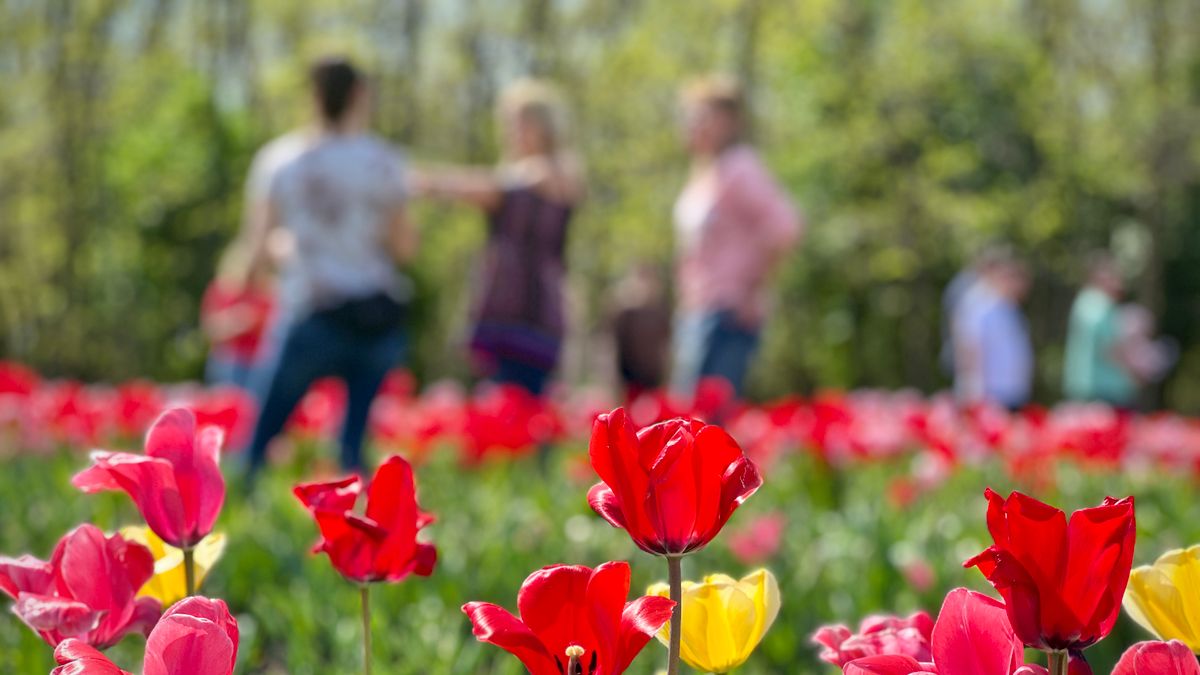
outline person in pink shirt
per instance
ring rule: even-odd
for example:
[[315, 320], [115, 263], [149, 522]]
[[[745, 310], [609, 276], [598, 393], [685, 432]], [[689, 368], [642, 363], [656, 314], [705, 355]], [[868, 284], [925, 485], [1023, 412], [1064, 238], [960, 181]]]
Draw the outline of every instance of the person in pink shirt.
[[674, 352], [673, 388], [681, 395], [692, 395], [699, 380], [715, 376], [726, 380], [739, 395], [769, 310], [769, 286], [773, 272], [799, 241], [803, 223], [794, 205], [744, 138], [746, 107], [739, 83], [724, 77], [709, 77], [687, 86], [683, 92], [684, 136], [692, 161], [690, 175], [673, 208], [678, 248], [677, 280], [678, 308]]

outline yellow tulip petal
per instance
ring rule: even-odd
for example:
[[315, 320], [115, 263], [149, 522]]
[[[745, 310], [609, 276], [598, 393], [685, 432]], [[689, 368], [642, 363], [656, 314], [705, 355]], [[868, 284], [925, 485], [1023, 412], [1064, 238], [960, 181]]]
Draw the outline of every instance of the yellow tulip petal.
[[1196, 632], [1200, 622], [1200, 546], [1185, 550], [1173, 550], [1163, 554], [1153, 565], [1140, 567], [1132, 571], [1123, 604], [1131, 618], [1162, 640], [1176, 639], [1182, 641], [1195, 651], [1200, 647], [1200, 635]]
[[719, 615], [721, 608], [711, 606], [707, 599], [708, 593], [707, 587], [701, 585], [693, 588], [692, 591], [683, 595], [681, 656], [691, 667], [704, 672], [714, 672], [710, 665], [710, 656], [715, 650], [715, 646], [710, 642], [708, 628], [711, 619], [710, 612], [715, 609]]

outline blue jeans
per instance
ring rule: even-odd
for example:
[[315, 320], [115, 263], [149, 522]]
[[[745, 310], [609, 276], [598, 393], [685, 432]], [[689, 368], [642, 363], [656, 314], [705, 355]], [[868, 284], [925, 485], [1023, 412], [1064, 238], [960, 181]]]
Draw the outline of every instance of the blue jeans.
[[519, 386], [535, 396], [539, 396], [543, 394], [550, 375], [550, 371], [515, 360], [501, 357], [497, 359], [495, 370], [489, 378], [491, 381], [502, 384], [513, 384]]
[[674, 365], [672, 387], [677, 393], [687, 396], [693, 395], [700, 380], [709, 377], [720, 377], [729, 382], [739, 397], [743, 394], [744, 381], [759, 343], [759, 331], [742, 326], [731, 309], [684, 314], [676, 321]]
[[405, 334], [400, 327], [376, 334], [360, 334], [319, 314], [299, 321], [286, 329], [279, 352], [272, 365], [262, 369], [256, 387], [261, 407], [250, 448], [249, 458], [251, 474], [265, 463], [268, 445], [283, 429], [294, 408], [316, 380], [325, 377], [337, 377], [347, 384], [348, 400], [340, 436], [341, 465], [348, 471], [363, 470], [362, 450], [371, 404], [387, 372], [400, 361], [406, 346]]
[[217, 386], [233, 386], [247, 391], [253, 383], [255, 364], [218, 351], [211, 351], [208, 357], [205, 369], [205, 379], [207, 384]]

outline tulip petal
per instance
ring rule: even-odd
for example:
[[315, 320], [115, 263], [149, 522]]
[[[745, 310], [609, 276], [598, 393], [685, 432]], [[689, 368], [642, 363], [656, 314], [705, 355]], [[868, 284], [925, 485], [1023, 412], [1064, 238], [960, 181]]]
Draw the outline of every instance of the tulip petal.
[[146, 457], [166, 460], [172, 468], [184, 510], [187, 538], [183, 545], [193, 545], [212, 530], [225, 498], [225, 482], [219, 468], [219, 456], [224, 434], [219, 427], [207, 426], [198, 430], [194, 412], [183, 408], [175, 408], [165, 412], [156, 420], [147, 433], [145, 444]]
[[588, 493], [588, 503], [594, 511], [613, 526], [622, 529], [626, 529], [626, 524], [621, 505], [615, 494], [607, 484], [601, 482], [593, 486]]
[[674, 602], [664, 597], [652, 596], [638, 598], [626, 604], [621, 614], [618, 650], [613, 672], [619, 673], [624, 672], [649, 641], [653, 635], [668, 624], [673, 612]]
[[180, 613], [174, 613], [162, 619], [147, 639], [144, 666], [144, 675], [174, 675], [185, 672], [191, 675], [231, 675], [236, 657], [236, 645], [232, 643], [226, 630], [210, 620]]
[[591, 618], [587, 604], [587, 589], [592, 576], [592, 569], [583, 566], [563, 565], [551, 565], [531, 574], [524, 582], [519, 591], [517, 601], [521, 621], [533, 632], [553, 657], [562, 656], [568, 646], [577, 645], [591, 652], [598, 646], [591, 625]]
[[30, 555], [23, 555], [17, 558], [0, 556], [0, 590], [7, 594], [14, 599], [22, 592], [44, 594], [48, 592], [53, 581], [53, 570], [49, 562], [41, 560]]
[[1135, 644], [1126, 650], [1112, 671], [1112, 675], [1200, 675], [1200, 666], [1191, 650], [1181, 642], [1173, 640], [1169, 642], [1146, 641]]
[[473, 602], [465, 604], [462, 608], [473, 624], [473, 634], [478, 640], [495, 645], [516, 656], [532, 675], [560, 675], [560, 670], [554, 659], [531, 629], [506, 610], [491, 603]]
[[[619, 408], [611, 413], [598, 416], [594, 424], [589, 446], [591, 464], [603, 483], [607, 485], [621, 508], [623, 525], [616, 525], [627, 530], [636, 542], [651, 540], [652, 534], [649, 523], [641, 508], [641, 502], [645, 495], [648, 483], [648, 473], [639, 460], [640, 449], [637, 437], [623, 409]], [[600, 513], [611, 523], [615, 524], [610, 514]], [[589, 494], [589, 502], [596, 509], [596, 503]]]
[[590, 620], [600, 667], [606, 669], [611, 668], [613, 663], [620, 660], [621, 618], [630, 586], [630, 569], [628, 563], [622, 562], [606, 562], [593, 570], [586, 589], [587, 616]]
[[68, 639], [58, 645], [55, 651], [55, 659], [59, 666], [51, 671], [51, 675], [130, 675], [125, 671], [119, 668], [100, 652], [84, 642], [76, 639]]
[[352, 510], [362, 489], [362, 480], [357, 476], [352, 476], [338, 481], [301, 484], [294, 487], [293, 492], [306, 508], [313, 509], [321, 508], [337, 511], [347, 511]]
[[172, 465], [167, 460], [124, 453], [92, 452], [93, 466], [72, 477], [72, 485], [87, 493], [109, 490], [121, 490], [128, 494], [149, 526], [166, 542], [179, 548], [187, 543], [188, 531], [187, 515]]
[[861, 658], [847, 663], [843, 668], [844, 675], [937, 675], [928, 664], [923, 664], [908, 656], [898, 655], [882, 655]]
[[85, 603], [53, 596], [21, 593], [13, 607], [13, 612], [18, 616], [31, 628], [40, 632], [51, 632], [68, 637], [81, 635], [97, 629], [104, 617], [106, 611], [94, 610]]
[[933, 630], [932, 641], [933, 660], [941, 672], [959, 675], [1008, 675], [1023, 662], [1024, 651], [1022, 643], [1016, 637], [1010, 625], [1004, 605], [991, 598], [959, 587], [951, 591], [946, 597]]
[[1132, 570], [1124, 600], [1125, 610], [1133, 619], [1161, 640], [1177, 639], [1183, 642], [1195, 651], [1200, 647], [1200, 603], [1196, 599], [1200, 597], [1200, 545], [1188, 549], [1167, 551], [1151, 566], [1143, 566]]
[[1101, 636], [1110, 632], [1117, 619], [1120, 604], [1125, 592], [1133, 557], [1136, 532], [1133, 499], [1127, 498], [1103, 506], [1080, 510], [1072, 515], [1068, 528], [1069, 557], [1066, 577], [1063, 581], [1063, 597], [1072, 599], [1070, 604], [1075, 614], [1089, 626], [1097, 626]]

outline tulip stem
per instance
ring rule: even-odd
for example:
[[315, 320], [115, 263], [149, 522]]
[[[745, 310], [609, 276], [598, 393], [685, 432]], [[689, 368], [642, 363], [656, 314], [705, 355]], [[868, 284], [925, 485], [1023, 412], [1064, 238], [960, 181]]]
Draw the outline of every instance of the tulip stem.
[[365, 583], [361, 585], [361, 599], [363, 634], [363, 646], [364, 674], [371, 675], [372, 667], [372, 663], [370, 601], [369, 585]]
[[1069, 671], [1069, 657], [1067, 651], [1058, 650], [1048, 651], [1048, 664], [1049, 675], [1067, 675]]
[[194, 552], [194, 547], [186, 547], [182, 549], [185, 577], [185, 587], [187, 596], [194, 596], [196, 592], [196, 582]]
[[670, 622], [670, 633], [667, 675], [678, 675], [680, 671], [681, 641], [682, 625], [682, 572], [681, 563], [682, 557], [678, 555], [666, 555], [668, 566], [668, 579], [670, 599], [675, 603]]

